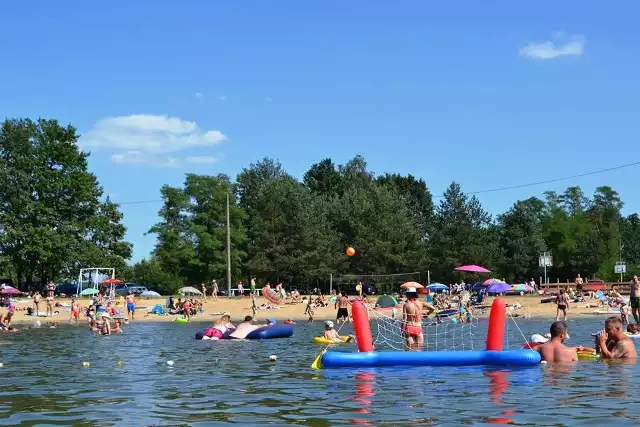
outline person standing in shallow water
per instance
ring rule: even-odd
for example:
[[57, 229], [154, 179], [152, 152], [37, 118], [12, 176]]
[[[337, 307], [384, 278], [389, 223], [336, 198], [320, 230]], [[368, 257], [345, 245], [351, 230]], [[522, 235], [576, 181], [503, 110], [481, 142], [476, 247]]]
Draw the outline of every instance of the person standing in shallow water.
[[610, 359], [622, 359], [633, 360], [637, 359], [637, 352], [633, 340], [626, 336], [624, 332], [622, 323], [620, 318], [614, 316], [605, 320], [605, 329], [596, 336], [596, 351], [600, 353], [603, 358]]

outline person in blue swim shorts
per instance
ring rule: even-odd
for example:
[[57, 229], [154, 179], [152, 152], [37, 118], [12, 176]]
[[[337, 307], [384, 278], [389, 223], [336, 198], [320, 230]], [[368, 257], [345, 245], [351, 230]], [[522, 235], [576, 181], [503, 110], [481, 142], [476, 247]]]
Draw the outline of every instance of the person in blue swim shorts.
[[134, 320], [135, 314], [135, 295], [131, 292], [129, 292], [126, 297], [126, 304], [127, 314], [130, 321]]

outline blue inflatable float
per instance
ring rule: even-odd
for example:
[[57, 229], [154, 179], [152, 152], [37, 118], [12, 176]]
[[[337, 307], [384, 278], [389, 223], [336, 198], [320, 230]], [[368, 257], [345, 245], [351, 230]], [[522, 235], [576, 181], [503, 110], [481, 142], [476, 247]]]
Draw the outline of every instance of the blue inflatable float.
[[539, 352], [529, 350], [510, 350], [506, 351], [415, 351], [349, 352], [330, 351], [323, 354], [321, 361], [322, 367], [327, 368], [391, 367], [410, 366], [464, 366], [475, 365], [498, 366], [532, 366], [540, 363], [541, 359]]
[[[276, 325], [266, 326], [257, 329], [249, 333], [246, 337], [246, 339], [258, 340], [263, 339], [287, 338], [293, 335], [294, 328], [290, 325]], [[210, 328], [202, 328], [195, 332], [195, 340], [201, 340], [206, 332]], [[228, 335], [234, 331], [231, 330], [224, 334], [223, 339], [234, 339]]]

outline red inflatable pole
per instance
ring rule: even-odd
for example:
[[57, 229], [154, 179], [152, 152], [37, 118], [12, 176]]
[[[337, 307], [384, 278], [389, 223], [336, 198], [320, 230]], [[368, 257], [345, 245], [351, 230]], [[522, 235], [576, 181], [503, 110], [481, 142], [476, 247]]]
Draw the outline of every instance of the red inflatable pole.
[[506, 308], [505, 301], [500, 297], [496, 297], [491, 307], [487, 334], [486, 349], [493, 351], [501, 351], [503, 346], [504, 335], [506, 320]]
[[352, 304], [352, 314], [358, 350], [361, 352], [370, 352], [374, 350], [371, 329], [366, 308], [362, 302], [358, 300]]

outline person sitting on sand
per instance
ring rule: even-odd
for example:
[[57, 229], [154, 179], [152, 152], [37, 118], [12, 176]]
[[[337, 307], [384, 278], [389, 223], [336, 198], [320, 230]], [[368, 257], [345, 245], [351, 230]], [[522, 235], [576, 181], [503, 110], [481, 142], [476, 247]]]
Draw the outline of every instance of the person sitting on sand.
[[578, 360], [577, 351], [582, 351], [585, 349], [580, 346], [576, 348], [568, 347], [564, 345], [564, 341], [567, 339], [568, 333], [567, 334], [568, 327], [565, 321], [555, 321], [550, 328], [551, 339], [545, 343], [537, 346], [534, 350], [540, 353], [542, 360], [551, 363], [570, 363]]
[[231, 322], [231, 317], [229, 313], [224, 313], [220, 319], [216, 320], [211, 328], [207, 329], [202, 339], [214, 340], [218, 340], [223, 338], [224, 334], [235, 329], [235, 326]]
[[596, 352], [599, 352], [603, 358], [610, 359], [637, 359], [637, 353], [633, 340], [626, 336], [623, 330], [621, 319], [614, 316], [605, 320], [605, 329], [596, 336]]

